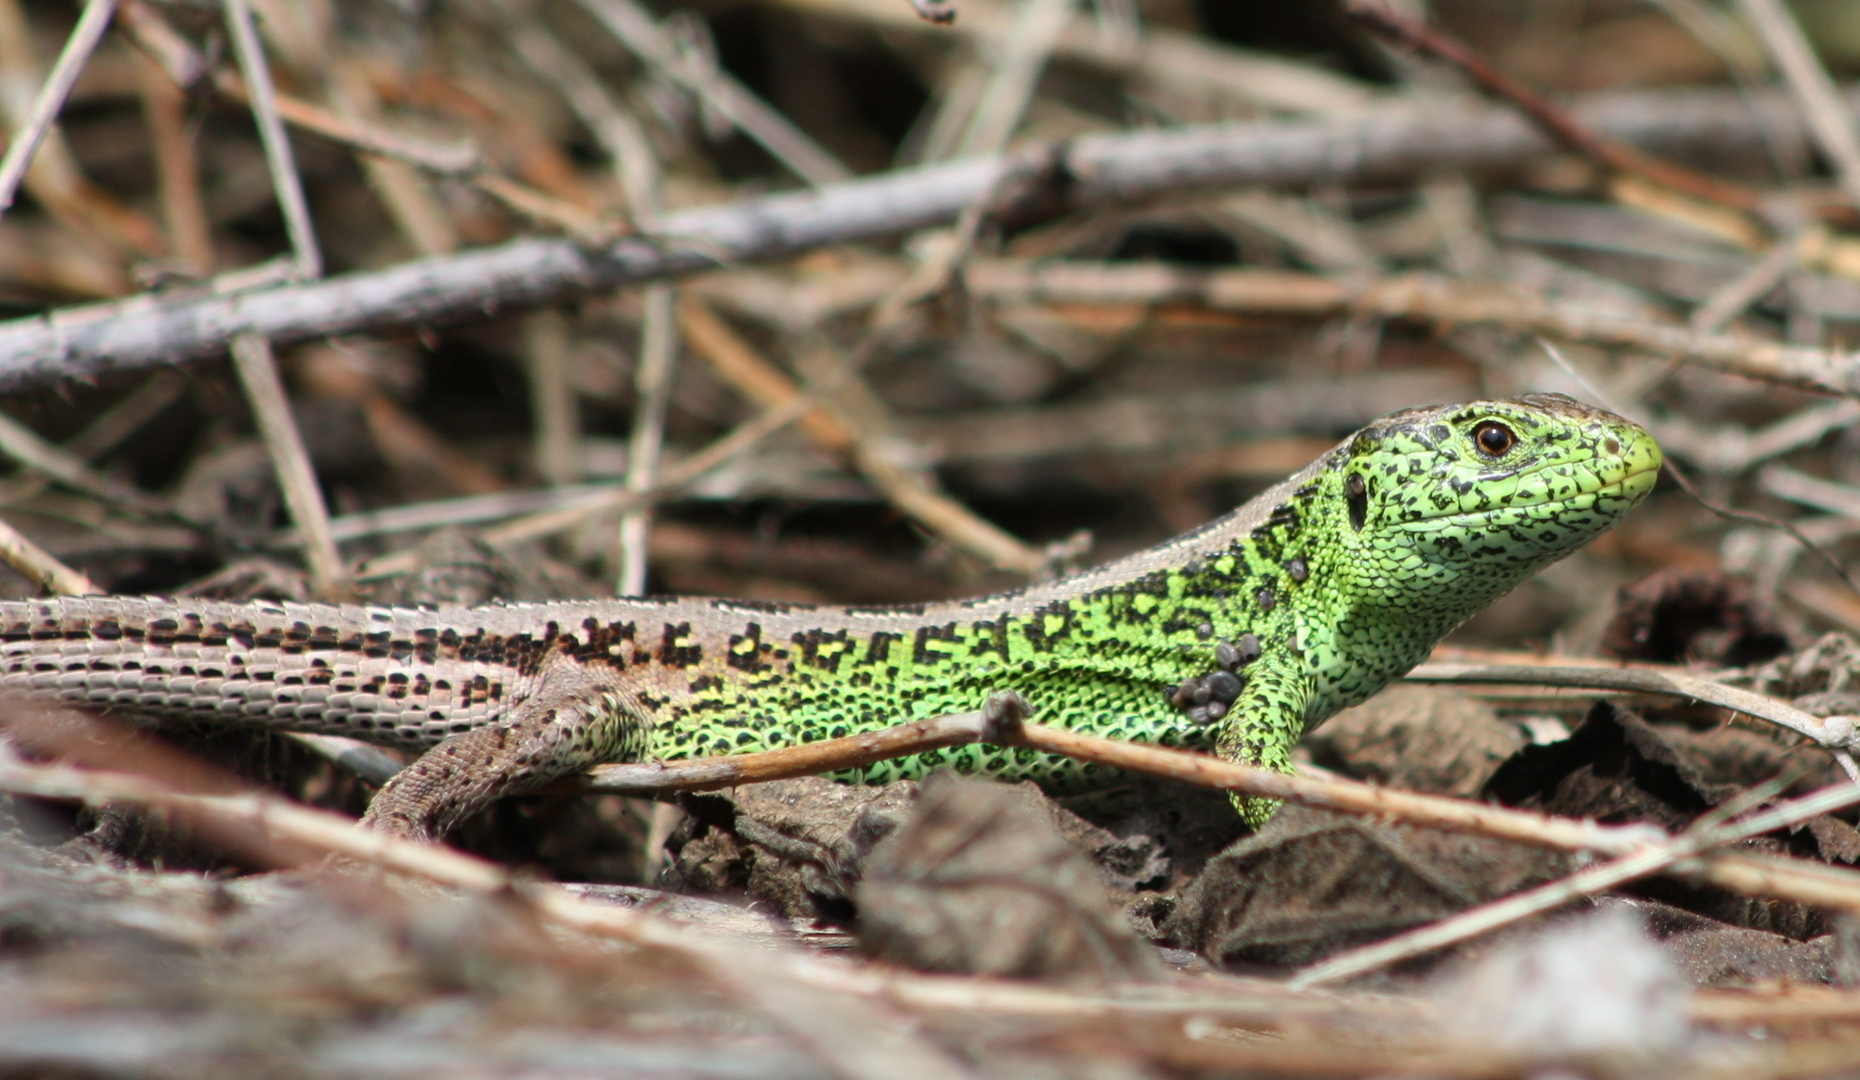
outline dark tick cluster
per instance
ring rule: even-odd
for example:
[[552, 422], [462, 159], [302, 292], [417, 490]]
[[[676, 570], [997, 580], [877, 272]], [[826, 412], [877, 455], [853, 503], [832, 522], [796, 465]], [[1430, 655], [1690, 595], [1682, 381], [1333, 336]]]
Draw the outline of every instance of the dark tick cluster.
[[1218, 642], [1214, 651], [1216, 670], [1200, 677], [1192, 677], [1169, 689], [1165, 695], [1171, 705], [1186, 712], [1192, 723], [1204, 725], [1225, 719], [1244, 688], [1244, 679], [1238, 672], [1262, 656], [1262, 648], [1257, 636], [1249, 632], [1241, 635], [1235, 642]]

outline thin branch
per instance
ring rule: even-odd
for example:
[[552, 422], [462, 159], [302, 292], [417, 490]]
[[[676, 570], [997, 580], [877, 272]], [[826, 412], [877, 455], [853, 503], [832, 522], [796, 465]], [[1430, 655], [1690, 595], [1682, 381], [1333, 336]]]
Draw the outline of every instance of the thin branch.
[[[283, 121], [360, 153], [399, 162], [471, 185], [520, 215], [564, 232], [579, 243], [601, 246], [630, 231], [621, 223], [603, 221], [583, 208], [490, 170], [473, 142], [435, 143], [348, 118], [315, 104], [274, 90], [276, 113]], [[232, 99], [251, 103], [248, 82], [229, 70], [208, 71], [208, 60], [152, 10], [135, 0], [123, 0], [119, 21], [133, 41], [163, 68], [179, 88], [193, 90], [210, 77], [213, 88]]]
[[[275, 94], [276, 114], [287, 123], [362, 153], [402, 162], [432, 173], [473, 182], [487, 167], [477, 146], [469, 139], [448, 143], [433, 142], [342, 116], [308, 101], [287, 94]], [[218, 72], [214, 78], [215, 89], [236, 100], [250, 102], [253, 94], [247, 81], [230, 72]]]
[[853, 175], [851, 171], [758, 96], [715, 65], [681, 48], [661, 27], [649, 11], [630, 0], [579, 0], [580, 6], [632, 52], [658, 72], [715, 109], [800, 178], [816, 187], [843, 182]]
[[1632, 147], [1596, 133], [1568, 112], [1493, 66], [1467, 46], [1430, 27], [1387, 8], [1380, 0], [1346, 0], [1345, 12], [1367, 28], [1386, 39], [1457, 66], [1486, 92], [1514, 104], [1556, 141], [1610, 169], [1632, 174], [1689, 195], [1750, 212], [1760, 207], [1760, 195], [1757, 191], [1654, 158]]
[[116, 9], [117, 0], [87, 0], [84, 10], [35, 100], [26, 120], [14, 133], [4, 157], [0, 159], [0, 217], [10, 208], [33, 157], [49, 131], [83, 68], [111, 21]]
[[534, 5], [515, 0], [493, 0], [488, 4], [501, 32], [506, 36], [512, 49], [534, 75], [552, 85], [606, 151], [611, 169], [634, 221], [646, 221], [658, 216], [659, 167], [646, 131], [611, 92], [599, 74], [577, 53], [563, 44], [534, 13]]
[[1846, 105], [1792, 13], [1778, 0], [1740, 0], [1739, 5], [1784, 77], [1822, 151], [1834, 167], [1848, 196], [1860, 206], [1860, 134], [1856, 133], [1854, 116]]
[[321, 597], [338, 600], [348, 590], [342, 560], [330, 532], [328, 514], [315, 473], [293, 417], [269, 344], [259, 335], [246, 334], [233, 339], [233, 362], [252, 409], [254, 420], [271, 461], [286, 502], [300, 535], [306, 539], [306, 560], [313, 590]]
[[[521, 491], [494, 490], [486, 493], [388, 507], [342, 515], [331, 519], [331, 534], [338, 543], [379, 536], [477, 524], [560, 510], [611, 497], [616, 487], [609, 481]], [[303, 539], [293, 527], [274, 532], [269, 542], [278, 547], [302, 546]]]
[[[1101, 33], [1099, 29], [1076, 19], [1057, 42], [1056, 54], [1079, 65], [1096, 67], [1106, 74], [1130, 79], [1139, 86], [1164, 88], [1191, 100], [1211, 99], [1243, 102], [1251, 113], [1309, 113], [1347, 115], [1375, 105], [1379, 89], [1328, 69], [1286, 57], [1227, 45], [1202, 34], [1150, 25], [1134, 43]], [[965, 37], [971, 49], [1006, 32], [1016, 12], [1011, 4], [969, 4], [953, 24], [933, 25], [918, 18], [896, 0], [777, 0], [779, 5], [815, 18], [852, 21], [889, 32], [903, 31], [937, 44]]]
[[[82, 464], [102, 456], [179, 400], [186, 389], [186, 380], [176, 371], [164, 370], [156, 373], [116, 404], [104, 410], [73, 438], [56, 448], [69, 460]], [[0, 505], [16, 504], [45, 489], [51, 479], [43, 471], [29, 468], [0, 481]], [[116, 484], [110, 477], [91, 468], [91, 473], [105, 483]]]
[[[1470, 665], [1429, 663], [1413, 669], [1405, 678], [1419, 682], [1468, 684], [1535, 685], [1640, 693], [1686, 698], [1725, 708], [1795, 731], [1843, 758], [1858, 742], [1854, 717], [1831, 717], [1823, 719], [1770, 697], [1677, 671], [1646, 668], [1514, 665]], [[1842, 763], [1851, 770], [1851, 759]]]
[[1807, 475], [1782, 465], [1770, 465], [1759, 472], [1757, 479], [1760, 487], [1768, 493], [1790, 501], [1860, 521], [1860, 491], [1847, 485]]
[[[359, 163], [369, 176], [369, 185], [416, 253], [427, 256], [446, 254], [458, 249], [459, 237], [453, 221], [430, 188], [430, 180], [407, 163], [384, 155], [361, 155]], [[380, 101], [364, 71], [354, 61], [338, 60], [327, 78], [327, 93], [333, 105], [345, 118], [366, 122], [379, 117]]]
[[[688, 289], [679, 297], [679, 313], [682, 332], [694, 351], [737, 391], [764, 410], [786, 403], [801, 393], [790, 378], [725, 323], [703, 299]], [[852, 434], [818, 407], [800, 419], [797, 426], [818, 447], [838, 457], [851, 448]]]
[[597, 766], [579, 778], [561, 783], [559, 789], [650, 797], [676, 791], [703, 791], [863, 767], [881, 761], [947, 747], [972, 744], [986, 740], [995, 721], [987, 710], [980, 710], [897, 725], [864, 734], [759, 753]]
[[[653, 489], [659, 474], [665, 421], [669, 407], [678, 350], [678, 323], [675, 291], [668, 285], [656, 284], [645, 289], [639, 358], [635, 372], [636, 405], [629, 437], [625, 488], [638, 494]], [[616, 596], [644, 596], [647, 576], [647, 536], [651, 521], [650, 508], [643, 506], [621, 515], [618, 535]]]
[[67, 566], [4, 521], [0, 519], [0, 560], [24, 576], [42, 590], [51, 595], [98, 595], [104, 592], [84, 574]]
[[[552, 84], [602, 145], [634, 222], [650, 223], [659, 217], [660, 168], [645, 131], [580, 57], [542, 28], [531, 10], [512, 0], [501, 0], [497, 13], [516, 53], [535, 74]], [[635, 409], [629, 440], [625, 487], [632, 492], [645, 492], [653, 488], [658, 472], [678, 346], [673, 293], [668, 285], [652, 285], [643, 294], [638, 364], [635, 369]], [[641, 507], [622, 514], [617, 531], [616, 593], [623, 596], [644, 594], [647, 576], [647, 537], [651, 520], [650, 509]]]
[[[553, 790], [587, 790], [638, 795], [663, 794], [671, 790], [703, 790], [862, 766], [879, 760], [977, 741], [1027, 748], [1199, 785], [1449, 831], [1470, 832], [1556, 850], [1602, 852], [1617, 856], [1636, 855], [1671, 838], [1653, 825], [1605, 826], [1443, 797], [1395, 791], [1337, 777], [1282, 774], [1194, 753], [1100, 738], [1025, 722], [1011, 695], [996, 695], [981, 712], [943, 716], [866, 734], [774, 751], [672, 762], [605, 766]], [[1754, 868], [1746, 856], [1713, 855], [1673, 865], [1672, 870], [1748, 895], [1778, 897], [1860, 911], [1860, 874], [1786, 860], [1772, 860]]]
[[383, 785], [403, 768], [405, 763], [381, 747], [345, 737], [302, 732], [281, 732], [283, 737], [304, 747], [317, 756], [342, 768], [367, 783], [377, 786]]
[[213, 268], [212, 235], [201, 191], [198, 158], [186, 132], [186, 98], [154, 60], [137, 54], [136, 63], [146, 119], [149, 128], [164, 223], [172, 256], [185, 272], [198, 277], [210, 274]]
[[1461, 281], [1425, 274], [1402, 274], [1357, 283], [1326, 276], [1255, 270], [1208, 270], [1176, 265], [1003, 261], [970, 266], [966, 283], [972, 294], [991, 298], [1061, 303], [1184, 304], [1235, 312], [1326, 317], [1341, 315], [1406, 320], [1440, 327], [1482, 325], [1637, 351], [1757, 379], [1837, 394], [1860, 394], [1860, 360], [1842, 351], [1784, 345], [1730, 334], [1700, 334], [1688, 328], [1606, 313], [1497, 285]]
[[1664, 417], [1650, 425], [1667, 455], [1682, 455], [1706, 471], [1724, 475], [1738, 475], [1767, 460], [1813, 444], [1832, 433], [1847, 428], [1860, 418], [1860, 401], [1845, 397], [1808, 405], [1769, 425], [1753, 430], [1737, 424], [1698, 424], [1677, 416]]
[[523, 353], [529, 384], [532, 436], [532, 464], [544, 484], [554, 487], [576, 484], [581, 478], [581, 426], [572, 373], [570, 330], [566, 314], [550, 308], [531, 315], [523, 323]]
[[1804, 252], [1822, 241], [1826, 231], [1817, 226], [1778, 240], [1771, 248], [1742, 272], [1717, 290], [1694, 310], [1689, 320], [1689, 326], [1697, 334], [1713, 333], [1741, 315], [1752, 304], [1770, 292], [1801, 262]]
[[[319, 337], [483, 318], [484, 313], [602, 292], [628, 284], [885, 236], [951, 222], [994, 187], [1011, 162], [984, 158], [848, 182], [819, 192], [767, 196], [666, 215], [650, 237], [626, 237], [594, 250], [565, 239], [530, 239], [257, 294], [148, 296], [0, 323], [0, 392], [52, 378], [85, 377], [220, 354], [240, 330], [258, 331], [279, 346]], [[1370, 113], [1344, 123], [1285, 122], [1147, 131], [1074, 139], [1053, 162], [1058, 210], [1130, 202], [1200, 187], [1350, 181], [1516, 161], [1551, 148], [1542, 135], [1507, 112], [1485, 110]], [[1758, 138], [1734, 93], [1628, 95], [1599, 101], [1576, 113], [1597, 130], [1674, 147], [1707, 141], [1724, 150]], [[1826, 354], [1816, 353], [1807, 378], [1828, 375]]]
[[1860, 784], [1850, 783], [1826, 788], [1732, 824], [1714, 827], [1702, 823], [1684, 833], [1612, 861], [1584, 869], [1569, 877], [1469, 910], [1418, 929], [1334, 956], [1299, 972], [1288, 983], [1300, 990], [1328, 984], [1380, 969], [1480, 935], [1593, 894], [1650, 875], [1717, 848], [1794, 825], [1860, 803]]
[[[1603, 826], [1595, 822], [1554, 818], [1454, 799], [1387, 790], [1352, 781], [1303, 775], [1289, 776], [1187, 752], [1110, 740], [1028, 723], [1018, 728], [1003, 722], [999, 742], [1211, 787], [1369, 817], [1402, 821], [1448, 831], [1472, 832], [1536, 846], [1627, 855], [1666, 838], [1666, 834], [1653, 825]], [[1845, 872], [1836, 878], [1827, 873], [1833, 868], [1779, 861], [1769, 863], [1761, 875], [1743, 863], [1720, 869], [1731, 856], [1710, 856], [1687, 868], [1685, 873], [1749, 895], [1782, 897], [1806, 903], [1835, 904], [1860, 912], [1860, 874]]]
[[1210, 756], [1149, 745], [1106, 739], [1048, 726], [1029, 724], [1004, 727], [998, 744], [1026, 748], [1242, 794], [1458, 832], [1468, 832], [1559, 850], [1634, 851], [1662, 833], [1650, 825], [1606, 826], [1594, 822], [1548, 817], [1468, 801], [1387, 789], [1340, 778], [1285, 774]]
[[0, 413], [0, 452], [23, 465], [72, 489], [149, 516], [169, 517], [173, 511], [164, 501], [146, 494], [129, 484], [99, 472], [72, 453], [48, 442], [24, 425]]
[[322, 277], [322, 265], [301, 181], [277, 105], [274, 88], [247, 0], [225, 0], [226, 20], [233, 48], [250, 93], [251, 104], [279, 205], [292, 246], [296, 279], [311, 280]]
[[[821, 409], [849, 439], [846, 456], [859, 473], [872, 483], [896, 509], [954, 545], [999, 568], [1030, 576], [1040, 575], [1049, 564], [1046, 556], [935, 488], [934, 478], [900, 464], [887, 432], [888, 409], [855, 373], [848, 373], [838, 393], [822, 396]], [[858, 364], [860, 353], [840, 354], [823, 334], [806, 333], [794, 359], [799, 369], [819, 381], [829, 378], [834, 370]], [[877, 340], [877, 330], [868, 339]]]
[[1004, 28], [992, 44], [999, 60], [951, 157], [963, 157], [1001, 152], [1019, 125], [1057, 41], [1072, 19], [1079, 0], [1026, 0], [1013, 26]]
[[[759, 414], [663, 473], [656, 488], [643, 492], [628, 491], [621, 485], [605, 485], [568, 504], [542, 510], [487, 531], [480, 538], [494, 547], [507, 547], [548, 536], [670, 497], [714, 470], [746, 453], [814, 408], [814, 397], [804, 394], [784, 405]], [[361, 579], [383, 578], [411, 571], [419, 562], [418, 551], [409, 549], [371, 559], [358, 574]]]

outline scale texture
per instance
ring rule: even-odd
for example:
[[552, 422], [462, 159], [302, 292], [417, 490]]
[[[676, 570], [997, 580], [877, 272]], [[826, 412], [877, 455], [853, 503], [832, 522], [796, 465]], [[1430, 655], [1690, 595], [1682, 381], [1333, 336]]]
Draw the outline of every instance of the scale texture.
[[[1301, 733], [1408, 671], [1451, 629], [1529, 576], [1611, 528], [1652, 489], [1662, 458], [1651, 436], [1632, 422], [1555, 394], [1404, 410], [1377, 421], [1229, 515], [1161, 546], [1068, 578], [1005, 594], [948, 603], [883, 608], [821, 607], [722, 599], [678, 598], [424, 609], [90, 597], [0, 603], [0, 690], [135, 713], [264, 725], [429, 750], [377, 795], [369, 820], [399, 833], [433, 837], [493, 799], [602, 762], [724, 754], [778, 748], [980, 707], [993, 690], [1019, 690], [1038, 721], [1103, 736], [1202, 750], [1284, 771]], [[1096, 765], [976, 744], [873, 765], [843, 779], [877, 782], [918, 776], [940, 764], [1067, 788], [1103, 780]], [[1241, 799], [1240, 812], [1257, 822], [1272, 812], [1271, 803]]]

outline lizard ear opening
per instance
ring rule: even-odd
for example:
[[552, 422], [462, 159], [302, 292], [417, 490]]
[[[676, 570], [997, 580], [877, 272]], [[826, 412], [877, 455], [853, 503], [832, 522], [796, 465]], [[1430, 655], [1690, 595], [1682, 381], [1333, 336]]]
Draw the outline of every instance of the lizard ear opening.
[[1361, 532], [1366, 522], [1368, 498], [1367, 486], [1360, 474], [1352, 473], [1345, 478], [1344, 490], [1350, 523], [1354, 531]]

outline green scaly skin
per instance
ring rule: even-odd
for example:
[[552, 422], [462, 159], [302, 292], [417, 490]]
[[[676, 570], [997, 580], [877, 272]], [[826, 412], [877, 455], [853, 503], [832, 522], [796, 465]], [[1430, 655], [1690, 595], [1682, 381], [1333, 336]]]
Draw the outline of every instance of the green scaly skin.
[[[1651, 435], [1634, 423], [1554, 394], [1408, 410], [1379, 420], [1239, 511], [1153, 551], [1071, 579], [1005, 596], [907, 611], [897, 637], [879, 647], [856, 613], [794, 612], [827, 632], [801, 632], [811, 645], [763, 625], [754, 645], [744, 637], [730, 645], [730, 656], [766, 655], [769, 640], [803, 647], [753, 672], [696, 681], [653, 743], [662, 758], [766, 749], [860, 732], [900, 721], [974, 709], [995, 689], [1015, 689], [1028, 700], [1038, 721], [1100, 736], [1217, 752], [1222, 757], [1287, 772], [1298, 737], [1339, 710], [1361, 702], [1424, 659], [1439, 638], [1543, 567], [1575, 551], [1615, 524], [1652, 490], [1662, 457]], [[1104, 779], [1099, 766], [1023, 750], [973, 744], [879, 763], [844, 778], [873, 783], [917, 777], [940, 765], [1071, 789]], [[1215, 650], [1250, 635], [1258, 642], [1258, 659], [1233, 666], [1245, 686], [1228, 715], [1214, 721], [1170, 701], [1172, 689], [1220, 670]], [[1516, 446], [1496, 457], [1478, 449], [1473, 432], [1491, 422], [1512, 430]], [[1237, 800], [1243, 816], [1258, 824], [1277, 807], [1269, 800]], [[1364, 481], [1359, 526], [1344, 487], [1352, 475]], [[867, 617], [894, 623], [901, 613], [888, 611]]]
[[[885, 608], [830, 608], [715, 599], [667, 598], [427, 610], [100, 597], [0, 603], [0, 691], [144, 713], [256, 723], [429, 750], [378, 794], [368, 820], [410, 836], [435, 837], [487, 802], [602, 762], [681, 758], [781, 748], [980, 707], [995, 690], [1018, 690], [1041, 722], [1105, 737], [1204, 750], [1283, 772], [1303, 732], [1409, 670], [1451, 629], [1540, 569], [1609, 530], [1652, 490], [1662, 457], [1640, 426], [1556, 394], [1405, 410], [1374, 422], [1307, 467], [1222, 519], [1161, 546], [1084, 573], [1012, 593], [951, 603]], [[874, 783], [919, 776], [940, 765], [1071, 789], [1111, 778], [1096, 764], [976, 744], [873, 765], [843, 778]], [[1264, 821], [1274, 804], [1240, 800], [1248, 821]]]

